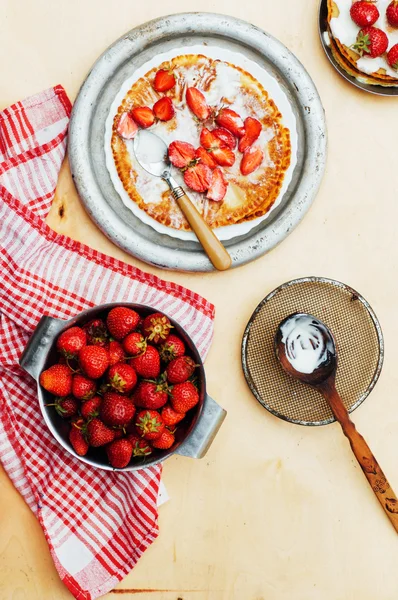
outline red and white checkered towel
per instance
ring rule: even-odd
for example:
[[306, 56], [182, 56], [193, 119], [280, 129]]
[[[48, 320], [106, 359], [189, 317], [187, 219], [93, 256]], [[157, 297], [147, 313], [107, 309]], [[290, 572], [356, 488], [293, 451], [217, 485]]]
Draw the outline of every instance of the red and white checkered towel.
[[143, 552], [157, 536], [157, 499], [161, 468], [157, 466], [134, 473], [113, 473], [93, 469], [81, 463], [62, 449], [48, 431], [41, 415], [36, 395], [36, 383], [18, 366], [18, 360], [33, 330], [43, 314], [69, 318], [87, 308], [101, 303], [120, 301], [144, 303], [167, 313], [179, 321], [187, 330], [204, 358], [210, 345], [213, 329], [214, 307], [198, 295], [175, 284], [161, 280], [52, 231], [43, 220], [50, 207], [66, 145], [66, 137], [71, 105], [62, 87], [58, 86], [16, 104], [0, 113], [0, 343], [0, 461], [13, 483], [40, 521], [59, 575], [75, 597], [88, 600], [104, 594], [111, 589], [132, 569]]

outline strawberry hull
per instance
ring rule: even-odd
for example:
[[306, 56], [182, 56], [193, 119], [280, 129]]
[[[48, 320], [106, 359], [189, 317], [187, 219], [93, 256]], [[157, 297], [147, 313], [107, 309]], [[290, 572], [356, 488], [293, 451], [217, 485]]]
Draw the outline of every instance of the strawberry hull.
[[[178, 426], [173, 445], [167, 450], [155, 449], [150, 456], [133, 457], [123, 470], [133, 471], [159, 463], [175, 453], [200, 459], [207, 451], [226, 415], [225, 411], [212, 399], [206, 393], [206, 384], [204, 368], [199, 354], [194, 344], [186, 332], [178, 323], [169, 317], [175, 334], [182, 340], [186, 348], [186, 354], [192, 358], [197, 366], [195, 373], [198, 382], [199, 402], [186, 416]], [[41, 372], [57, 362], [58, 358], [56, 347], [56, 341], [61, 333], [72, 326], [82, 326], [96, 318], [106, 320], [107, 313], [118, 305], [137, 311], [142, 318], [154, 313], [156, 309], [148, 306], [124, 303], [115, 303], [92, 308], [67, 321], [44, 316], [40, 321], [21, 357], [20, 364], [37, 382]], [[46, 424], [60, 445], [78, 459], [94, 468], [113, 470], [109, 463], [105, 448], [90, 448], [84, 456], [77, 454], [69, 441], [69, 423], [60, 417], [52, 406], [47, 408], [46, 404], [50, 404], [52, 397], [38, 382], [38, 396], [40, 407]]]

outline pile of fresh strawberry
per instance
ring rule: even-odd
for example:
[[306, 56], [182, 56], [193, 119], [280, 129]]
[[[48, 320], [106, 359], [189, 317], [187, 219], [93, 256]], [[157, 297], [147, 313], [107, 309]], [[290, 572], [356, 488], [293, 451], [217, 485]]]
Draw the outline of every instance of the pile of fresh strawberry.
[[[350, 12], [351, 17], [355, 24], [362, 28], [358, 34], [356, 42], [352, 48], [362, 56], [367, 56], [371, 58], [376, 58], [382, 56], [387, 52], [386, 59], [391, 68], [398, 70], [398, 44], [393, 45], [389, 50], [389, 39], [386, 33], [381, 29], [373, 25], [380, 19], [380, 13], [375, 0], [358, 0], [351, 5]], [[386, 18], [390, 28], [398, 28], [398, 0], [392, 0], [388, 6], [386, 12]]]
[[64, 331], [57, 340], [58, 362], [41, 373], [40, 383], [44, 389], [54, 395], [54, 400], [46, 406], [53, 406], [59, 415], [70, 422], [69, 439], [76, 453], [82, 457], [92, 448], [105, 448], [109, 462], [114, 468], [124, 468], [133, 458], [147, 456], [157, 450], [167, 450], [174, 445], [176, 428], [199, 400], [195, 371], [197, 366], [192, 358], [187, 355], [184, 341], [172, 332], [173, 328], [168, 317], [161, 313], [153, 313], [143, 318], [135, 311], [127, 307], [114, 307], [105, 317], [92, 320], [81, 327], [74, 326]]
[[[253, 145], [259, 137], [262, 129], [261, 123], [253, 117], [247, 117], [244, 122], [239, 114], [227, 107], [214, 108], [209, 106], [203, 93], [195, 87], [187, 87], [186, 92], [186, 103], [201, 129], [198, 148], [184, 141], [176, 140], [169, 145], [168, 154], [172, 164], [183, 171], [184, 181], [190, 189], [202, 193], [206, 192], [206, 199], [221, 203], [227, 191], [228, 184], [220, 167], [231, 167], [236, 161], [235, 149], [238, 144], [238, 150], [242, 155], [240, 165], [241, 174], [246, 176], [257, 170], [263, 161], [264, 154], [260, 147]], [[169, 121], [175, 116], [175, 109], [171, 98], [165, 94], [151, 108], [147, 106], [139, 106], [121, 115], [117, 129], [118, 134], [125, 139], [133, 139], [139, 128], [149, 128], [157, 121]], [[176, 84], [175, 76], [171, 71], [159, 70], [155, 76], [153, 84], [155, 90], [159, 93], [169, 92]]]

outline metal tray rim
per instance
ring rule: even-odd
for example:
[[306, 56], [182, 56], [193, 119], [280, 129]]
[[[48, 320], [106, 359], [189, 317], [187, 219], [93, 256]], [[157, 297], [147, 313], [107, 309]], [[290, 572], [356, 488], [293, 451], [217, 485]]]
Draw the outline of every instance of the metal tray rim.
[[135, 28], [117, 40], [98, 58], [82, 86], [72, 111], [70, 126], [68, 151], [72, 175], [81, 198], [90, 216], [103, 232], [120, 247], [143, 261], [163, 268], [192, 271], [213, 271], [213, 267], [202, 251], [175, 250], [158, 245], [134, 232], [110, 207], [103, 196], [89, 161], [89, 140], [92, 108], [111, 72], [131, 55], [137, 53], [146, 45], [158, 43], [172, 32], [174, 36], [195, 32], [220, 36], [246, 45], [271, 61], [289, 84], [300, 108], [305, 132], [306, 154], [302, 168], [301, 176], [290, 202], [276, 218], [259, 231], [243, 240], [233, 243], [228, 247], [234, 266], [242, 265], [264, 254], [283, 240], [300, 222], [311, 205], [319, 189], [324, 171], [326, 159], [327, 140], [324, 110], [314, 83], [301, 63], [282, 43], [255, 26], [233, 17], [212, 13], [180, 13], [156, 19]]

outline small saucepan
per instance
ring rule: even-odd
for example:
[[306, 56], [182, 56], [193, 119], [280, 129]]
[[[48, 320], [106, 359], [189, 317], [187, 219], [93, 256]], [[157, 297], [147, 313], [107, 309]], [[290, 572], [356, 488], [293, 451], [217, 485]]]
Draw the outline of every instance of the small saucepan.
[[[20, 359], [20, 366], [37, 381], [37, 390], [40, 407], [45, 421], [50, 431], [62, 447], [81, 461], [94, 467], [107, 470], [113, 470], [108, 462], [105, 450], [100, 448], [92, 449], [83, 457], [76, 454], [68, 440], [69, 424], [58, 415], [54, 408], [46, 405], [51, 403], [52, 396], [39, 384], [40, 373], [57, 361], [56, 341], [61, 332], [75, 325], [82, 326], [90, 320], [103, 317], [112, 308], [119, 306], [126, 306], [136, 311], [144, 317], [158, 309], [143, 305], [128, 303], [112, 303], [97, 306], [80, 313], [70, 320], [63, 320], [47, 316], [43, 316], [31, 337]], [[147, 457], [137, 457], [131, 460], [130, 464], [122, 470], [133, 471], [154, 465], [175, 454], [196, 458], [203, 458], [226, 416], [226, 411], [217, 404], [206, 392], [206, 383], [203, 363], [195, 345], [183, 328], [174, 320], [169, 317], [175, 332], [185, 342], [187, 354], [191, 355], [197, 365], [198, 386], [200, 399], [195, 408], [188, 412], [186, 417], [177, 430], [175, 444], [167, 451], [157, 450], [154, 454]]]

